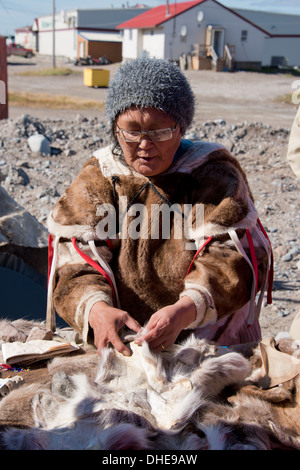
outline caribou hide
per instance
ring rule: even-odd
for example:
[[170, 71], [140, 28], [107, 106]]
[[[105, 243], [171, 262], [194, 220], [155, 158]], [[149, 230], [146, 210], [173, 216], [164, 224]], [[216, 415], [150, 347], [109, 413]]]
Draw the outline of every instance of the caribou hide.
[[[274, 449], [300, 449], [300, 383], [298, 374], [285, 378], [285, 382], [271, 387], [266, 384], [263, 370], [265, 356], [260, 345], [250, 344], [224, 348], [192, 335], [186, 341], [158, 354], [151, 352], [145, 342], [139, 347], [134, 341], [134, 336], [129, 336], [127, 340], [133, 354], [129, 357], [124, 357], [111, 348], [105, 348], [99, 357], [93, 348], [87, 348], [85, 354], [59, 357], [49, 361], [47, 367], [38, 367], [25, 374], [22, 384], [0, 400], [0, 449], [21, 449], [69, 450], [86, 449], [115, 450], [127, 449], [147, 450]], [[286, 337], [280, 341], [274, 342], [274, 351], [284, 354], [293, 357], [300, 352], [291, 338]]]

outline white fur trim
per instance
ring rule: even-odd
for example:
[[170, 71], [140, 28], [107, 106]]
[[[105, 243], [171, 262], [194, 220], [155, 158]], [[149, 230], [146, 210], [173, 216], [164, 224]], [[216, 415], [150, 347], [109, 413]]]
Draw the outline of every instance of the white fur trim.
[[117, 156], [112, 153], [113, 144], [109, 146], [105, 147], [98, 150], [91, 155], [96, 158], [98, 161], [100, 169], [104, 177], [109, 177], [113, 175], [130, 175], [134, 174], [142, 178], [141, 174], [136, 172], [129, 166], [126, 163], [122, 156], [123, 155]]
[[[226, 234], [230, 231], [228, 230], [246, 229], [252, 230], [256, 225], [258, 216], [253, 202], [249, 196], [248, 201], [248, 205], [249, 211], [247, 215], [242, 219], [235, 224], [231, 226], [226, 226], [218, 224], [210, 223], [205, 223], [203, 214], [199, 211], [198, 214], [197, 229], [191, 228], [189, 221], [186, 223], [185, 228], [186, 237], [191, 241], [188, 249], [192, 249], [197, 250], [201, 246], [205, 239], [212, 236], [215, 237]], [[200, 210], [201, 210], [202, 205], [200, 205]]]
[[53, 241], [53, 256], [48, 283], [47, 296], [47, 303], [46, 322], [47, 328], [53, 332], [55, 331], [56, 327], [55, 311], [53, 303], [53, 285], [55, 272], [57, 264], [58, 254], [58, 250], [59, 238], [55, 237]]
[[96, 233], [94, 228], [88, 225], [63, 225], [54, 221], [51, 211], [47, 219], [47, 226], [49, 233], [58, 236], [62, 238], [72, 239], [74, 237], [86, 242], [90, 240], [96, 239]]
[[196, 319], [185, 329], [195, 329], [201, 324], [204, 319], [205, 322], [208, 312], [209, 314], [209, 321], [217, 321], [217, 313], [212, 297], [209, 292], [205, 287], [195, 283], [192, 283], [187, 280], [185, 282], [185, 290], [180, 294], [180, 298], [186, 295], [190, 297], [194, 302], [196, 307], [197, 314]]
[[190, 173], [196, 168], [203, 164], [208, 160], [211, 153], [218, 150], [226, 150], [226, 147], [220, 144], [202, 141], [198, 142], [194, 142], [193, 144], [176, 163], [169, 168], [164, 174], [174, 173], [175, 172], [186, 173]]
[[196, 309], [196, 317], [194, 321], [184, 329], [193, 329], [197, 327], [202, 321], [203, 320], [206, 309], [206, 303], [202, 295], [197, 291], [193, 289], [189, 289], [182, 292], [179, 296], [179, 298], [181, 298], [185, 296], [187, 296], [192, 299], [195, 305]]
[[103, 292], [99, 291], [100, 292], [93, 292], [83, 297], [77, 306], [75, 316], [75, 321], [78, 326], [80, 316], [83, 316], [83, 321], [82, 338], [84, 342], [87, 342], [89, 327], [89, 317], [91, 309], [96, 302], [103, 301], [109, 305], [113, 306], [112, 302], [111, 297]]

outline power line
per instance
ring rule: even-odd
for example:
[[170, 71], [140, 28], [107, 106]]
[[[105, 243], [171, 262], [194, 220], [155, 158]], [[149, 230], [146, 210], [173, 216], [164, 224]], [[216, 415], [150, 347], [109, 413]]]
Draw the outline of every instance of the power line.
[[7, 9], [5, 5], [3, 4], [2, 0], [0, 0], [0, 3], [4, 10], [9, 14], [11, 13], [7, 10]]
[[0, 4], [7, 14], [11, 15], [11, 12], [30, 13], [35, 14], [43, 14], [44, 12], [37, 10], [26, 9], [14, 6], [9, 5], [8, 9], [5, 4], [4, 4], [2, 0], [0, 0]]

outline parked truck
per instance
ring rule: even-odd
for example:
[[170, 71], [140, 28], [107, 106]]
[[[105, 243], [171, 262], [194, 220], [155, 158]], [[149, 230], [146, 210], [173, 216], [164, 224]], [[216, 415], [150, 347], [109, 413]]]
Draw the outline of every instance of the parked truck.
[[14, 43], [10, 43], [12, 44], [7, 45], [7, 56], [13, 55], [17, 56], [21, 56], [26, 58], [30, 58], [34, 56], [35, 55], [33, 50], [31, 49], [26, 48], [21, 45]]

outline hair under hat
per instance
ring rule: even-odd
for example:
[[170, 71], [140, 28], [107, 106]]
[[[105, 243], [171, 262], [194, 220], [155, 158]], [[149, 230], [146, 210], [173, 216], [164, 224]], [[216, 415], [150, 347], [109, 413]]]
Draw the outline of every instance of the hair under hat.
[[179, 67], [175, 64], [163, 59], [143, 58], [130, 61], [121, 66], [114, 76], [110, 83], [106, 104], [106, 114], [112, 125], [118, 115], [122, 113], [127, 109], [134, 105], [140, 108], [154, 107], [164, 112], [173, 118], [180, 126], [183, 135], [192, 122], [194, 114], [195, 103], [195, 99], [189, 83]]

